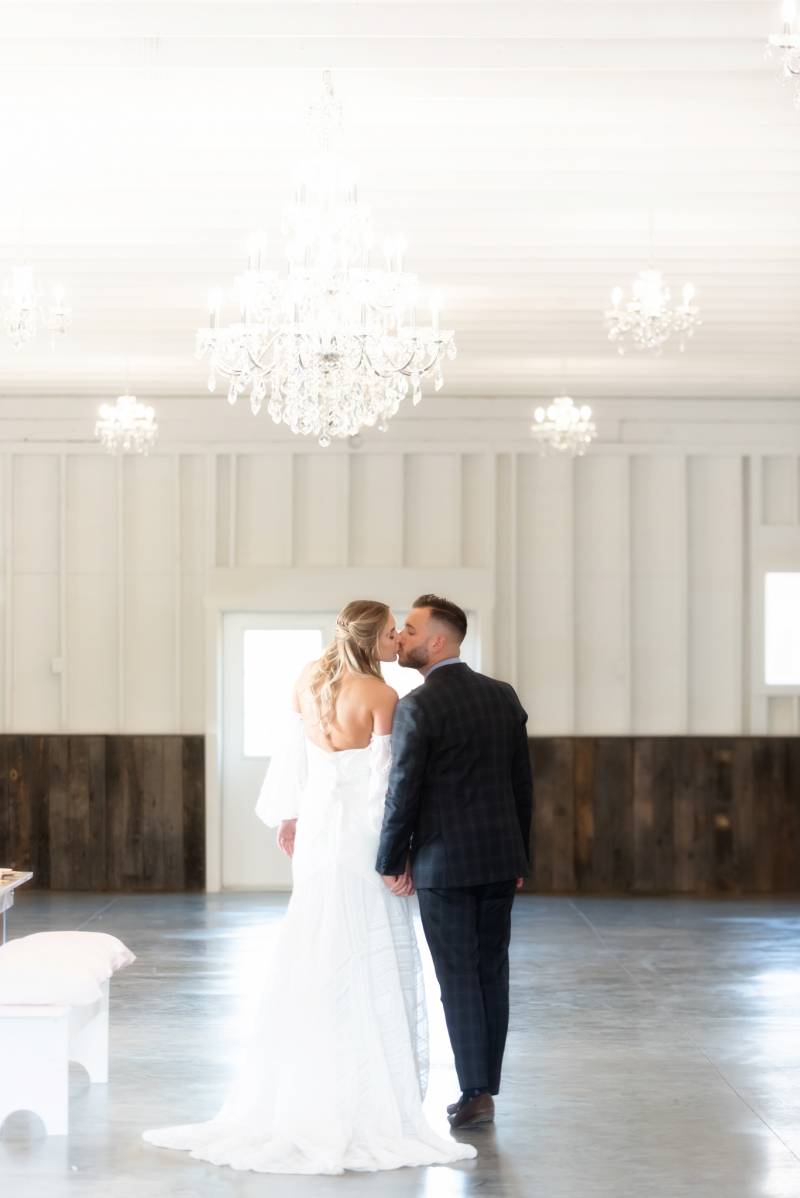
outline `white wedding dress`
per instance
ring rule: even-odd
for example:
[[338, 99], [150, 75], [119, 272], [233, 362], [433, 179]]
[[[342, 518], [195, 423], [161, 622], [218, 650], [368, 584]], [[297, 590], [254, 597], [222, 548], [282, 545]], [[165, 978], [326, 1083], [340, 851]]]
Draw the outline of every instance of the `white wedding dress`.
[[146, 1131], [143, 1139], [157, 1146], [186, 1150], [198, 1159], [238, 1169], [277, 1173], [339, 1174], [346, 1170], [376, 1170], [454, 1162], [476, 1156], [474, 1147], [436, 1134], [421, 1111], [427, 1072], [427, 1031], [421, 968], [408, 900], [392, 895], [374, 869], [390, 760], [390, 737], [373, 737], [370, 747], [332, 753], [320, 749], [305, 737], [301, 717], [294, 714], [281, 748], [272, 761], [258, 801], [257, 815], [272, 826], [287, 818], [298, 817], [293, 866], [294, 888], [267, 975], [254, 1029], [225, 1105], [210, 1122]]

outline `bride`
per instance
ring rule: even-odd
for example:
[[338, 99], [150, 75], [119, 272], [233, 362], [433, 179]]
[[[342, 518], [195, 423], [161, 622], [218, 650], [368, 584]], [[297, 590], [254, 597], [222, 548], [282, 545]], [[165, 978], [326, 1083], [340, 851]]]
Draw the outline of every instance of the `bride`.
[[[293, 859], [293, 892], [268, 971], [254, 1029], [225, 1105], [210, 1122], [146, 1131], [143, 1139], [161, 1147], [188, 1150], [196, 1158], [236, 1169], [276, 1173], [340, 1174], [345, 1170], [378, 1170], [452, 1162], [476, 1156], [475, 1147], [438, 1136], [421, 1111], [427, 1075], [427, 1027], [419, 956], [407, 899], [389, 892], [374, 868], [390, 761], [390, 732], [397, 695], [382, 679], [379, 662], [396, 659], [396, 627], [390, 608], [375, 601], [355, 601], [338, 615], [334, 638], [319, 660], [306, 666], [295, 686], [290, 727], [270, 766], [255, 810], [266, 823], [279, 826], [278, 843]], [[408, 874], [396, 887], [405, 895], [414, 891]]]

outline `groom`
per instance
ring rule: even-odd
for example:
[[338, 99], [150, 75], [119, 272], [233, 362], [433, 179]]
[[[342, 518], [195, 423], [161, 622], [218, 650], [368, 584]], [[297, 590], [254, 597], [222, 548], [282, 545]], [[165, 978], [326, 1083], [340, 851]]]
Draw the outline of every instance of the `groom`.
[[527, 716], [512, 686], [472, 671], [458, 656], [468, 627], [464, 611], [450, 601], [428, 593], [416, 600], [398, 639], [400, 665], [418, 669], [426, 683], [402, 699], [395, 710], [392, 738], [392, 761], [377, 863], [378, 871], [394, 894], [410, 893], [416, 887], [424, 932], [433, 958], [461, 1090], [460, 1100], [447, 1108], [454, 1129], [493, 1121], [493, 1095], [498, 1094], [509, 1012], [509, 973], [508, 954], [512, 901], [529, 867], [528, 850], [532, 805], [532, 786], [526, 730]]

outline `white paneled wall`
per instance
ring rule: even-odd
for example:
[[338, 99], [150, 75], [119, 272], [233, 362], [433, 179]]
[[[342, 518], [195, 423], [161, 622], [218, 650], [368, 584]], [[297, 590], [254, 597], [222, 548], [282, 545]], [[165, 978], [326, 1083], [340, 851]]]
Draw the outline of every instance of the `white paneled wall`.
[[798, 700], [794, 693], [769, 693], [760, 685], [760, 585], [764, 568], [800, 568], [800, 473], [796, 454], [742, 455], [728, 452], [606, 446], [575, 462], [491, 449], [449, 452], [437, 445], [412, 451], [327, 451], [177, 452], [116, 461], [97, 453], [20, 448], [0, 460], [3, 634], [0, 640], [4, 730], [37, 731], [202, 732], [205, 719], [206, 601], [210, 569], [218, 580], [229, 567], [262, 581], [268, 609], [270, 572], [286, 571], [364, 568], [483, 569], [494, 579], [494, 618], [487, 667], [516, 684], [529, 711], [532, 734], [797, 732]]
[[[514, 511], [506, 517], [516, 525], [515, 551], [512, 578], [514, 604], [509, 606], [509, 621], [515, 628], [517, 684], [524, 692], [532, 727], [574, 728], [576, 655], [575, 624], [575, 467], [571, 461], [524, 456], [512, 459], [511, 468], [516, 480]], [[526, 674], [532, 667], [541, 683], [528, 685]], [[503, 563], [504, 570], [510, 570], [512, 563]]]
[[726, 732], [742, 723], [742, 684], [744, 628], [743, 615], [744, 577], [743, 556], [742, 459], [719, 456], [711, 458], [693, 457], [688, 464], [689, 641], [688, 646], [689, 674], [688, 679], [689, 731]]
[[[119, 464], [106, 457], [74, 455], [66, 458], [65, 515], [66, 613], [65, 646], [69, 646], [69, 655], [64, 664], [63, 684], [70, 731], [89, 732], [113, 728], [118, 718], [117, 657], [122, 611], [117, 605], [118, 576], [118, 490]], [[14, 725], [19, 727], [19, 712], [15, 711]]]
[[677, 457], [661, 457], [651, 454], [632, 457], [630, 464], [630, 638], [632, 731], [644, 735], [688, 731], [688, 528], [687, 459]]
[[573, 706], [575, 731], [581, 735], [602, 727], [610, 733], [623, 734], [631, 729], [630, 698], [631, 693], [629, 592], [630, 588], [629, 481], [630, 458], [593, 456], [580, 460], [575, 471], [573, 521], [574, 653], [575, 673]]

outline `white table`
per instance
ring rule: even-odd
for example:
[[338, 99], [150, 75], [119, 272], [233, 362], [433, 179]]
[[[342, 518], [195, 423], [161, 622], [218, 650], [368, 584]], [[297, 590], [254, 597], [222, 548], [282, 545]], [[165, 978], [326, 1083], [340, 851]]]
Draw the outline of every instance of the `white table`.
[[6, 942], [6, 930], [7, 912], [14, 904], [14, 891], [21, 885], [31, 880], [33, 876], [32, 872], [15, 871], [12, 875], [0, 878], [0, 911], [2, 915], [2, 944]]

